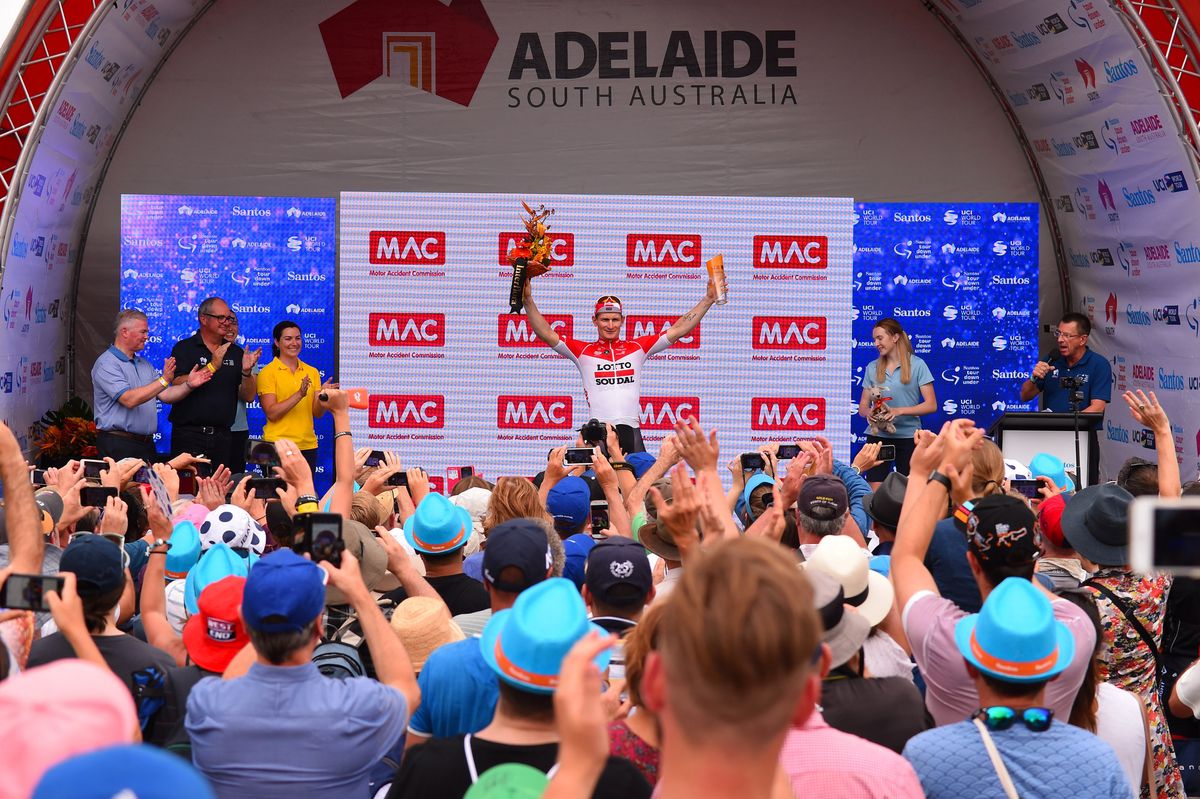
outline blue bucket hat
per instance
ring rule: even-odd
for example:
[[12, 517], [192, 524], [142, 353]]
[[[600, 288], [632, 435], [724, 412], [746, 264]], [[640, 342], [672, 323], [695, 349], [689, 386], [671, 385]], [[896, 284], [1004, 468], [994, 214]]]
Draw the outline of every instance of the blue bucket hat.
[[247, 577], [250, 570], [251, 563], [225, 544], [219, 543], [211, 547], [188, 573], [185, 582], [184, 604], [189, 614], [193, 615], [199, 612], [198, 601], [200, 594], [208, 585], [229, 576]]
[[1044, 476], [1048, 478], [1058, 487], [1066, 493], [1072, 493], [1078, 489], [1075, 482], [1067, 475], [1064, 462], [1058, 457], [1045, 453], [1039, 453], [1032, 458], [1029, 464], [1029, 471], [1034, 479]]
[[1067, 627], [1055, 619], [1050, 600], [1030, 581], [1016, 577], [1008, 577], [993, 590], [983, 604], [980, 612], [960, 619], [955, 626], [955, 639], [958, 650], [969, 663], [981, 672], [1005, 682], [1026, 683], [1048, 680], [1066, 669], [1072, 660], [1076, 643]]
[[440, 494], [430, 493], [420, 502], [415, 513], [405, 520], [404, 531], [407, 541], [418, 552], [431, 555], [444, 555], [464, 547], [467, 543], [473, 528], [473, 522], [469, 513]]
[[[523, 591], [511, 608], [494, 613], [481, 635], [480, 645], [483, 658], [503, 681], [521, 690], [533, 693], [550, 694], [556, 688], [562, 661], [575, 643], [592, 630], [604, 635], [603, 629], [588, 620], [587, 611], [579, 590], [566, 578], [550, 578]], [[610, 653], [606, 650], [594, 660], [601, 671], [609, 665]]]
[[183, 579], [198, 562], [201, 552], [201, 542], [199, 533], [194, 523], [188, 520], [183, 520], [175, 524], [169, 543], [170, 545], [166, 556], [165, 575], [167, 580]]

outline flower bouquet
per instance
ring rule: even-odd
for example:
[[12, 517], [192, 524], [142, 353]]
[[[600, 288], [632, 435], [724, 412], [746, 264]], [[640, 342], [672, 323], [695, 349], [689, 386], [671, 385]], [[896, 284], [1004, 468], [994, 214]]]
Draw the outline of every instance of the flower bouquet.
[[524, 285], [527, 280], [550, 271], [551, 251], [551, 240], [548, 234], [546, 221], [554, 212], [541, 204], [535, 210], [522, 201], [522, 206], [528, 215], [523, 221], [526, 232], [522, 238], [507, 254], [507, 259], [513, 267], [513, 273], [509, 296], [510, 313], [518, 313], [522, 309]]

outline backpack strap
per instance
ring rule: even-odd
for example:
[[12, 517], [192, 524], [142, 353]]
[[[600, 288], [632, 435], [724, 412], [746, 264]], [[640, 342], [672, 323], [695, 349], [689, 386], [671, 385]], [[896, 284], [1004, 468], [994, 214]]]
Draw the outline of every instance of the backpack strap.
[[1148, 647], [1153, 657], [1155, 664], [1155, 685], [1159, 683], [1163, 669], [1159, 649], [1153, 638], [1126, 603], [1107, 587], [1098, 582], [1093, 577], [1081, 583], [1085, 586], [1092, 587], [1108, 599], [1122, 614]]

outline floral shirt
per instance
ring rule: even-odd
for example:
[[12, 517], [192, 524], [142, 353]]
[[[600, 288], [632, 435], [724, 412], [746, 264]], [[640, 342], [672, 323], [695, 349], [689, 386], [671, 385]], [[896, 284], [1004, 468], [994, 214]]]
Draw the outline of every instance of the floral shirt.
[[656, 785], [660, 766], [661, 751], [652, 746], [631, 730], [623, 719], [609, 723], [610, 753], [615, 756], [627, 759], [639, 770], [652, 787]]
[[[1099, 678], [1137, 695], [1145, 706], [1150, 727], [1153, 761], [1157, 791], [1152, 793], [1144, 785], [1140, 795], [1143, 799], [1182, 799], [1185, 794], [1157, 686], [1155, 657], [1141, 636], [1118, 607], [1093, 586], [1088, 586], [1097, 602], [1104, 638], [1098, 661]], [[1168, 575], [1141, 576], [1119, 568], [1103, 567], [1094, 575], [1093, 580], [1117, 596], [1161, 648], [1162, 629], [1172, 578]]]

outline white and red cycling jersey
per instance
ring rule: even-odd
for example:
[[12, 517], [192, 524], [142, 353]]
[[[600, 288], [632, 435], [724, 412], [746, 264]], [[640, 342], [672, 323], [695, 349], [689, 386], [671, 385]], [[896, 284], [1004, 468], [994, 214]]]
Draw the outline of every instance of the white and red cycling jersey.
[[672, 343], [665, 334], [644, 336], [627, 340], [583, 342], [562, 335], [553, 350], [576, 364], [583, 378], [586, 399], [591, 409], [591, 417], [614, 425], [622, 424], [637, 428], [640, 422], [640, 392], [642, 368], [648, 357], [668, 349]]

